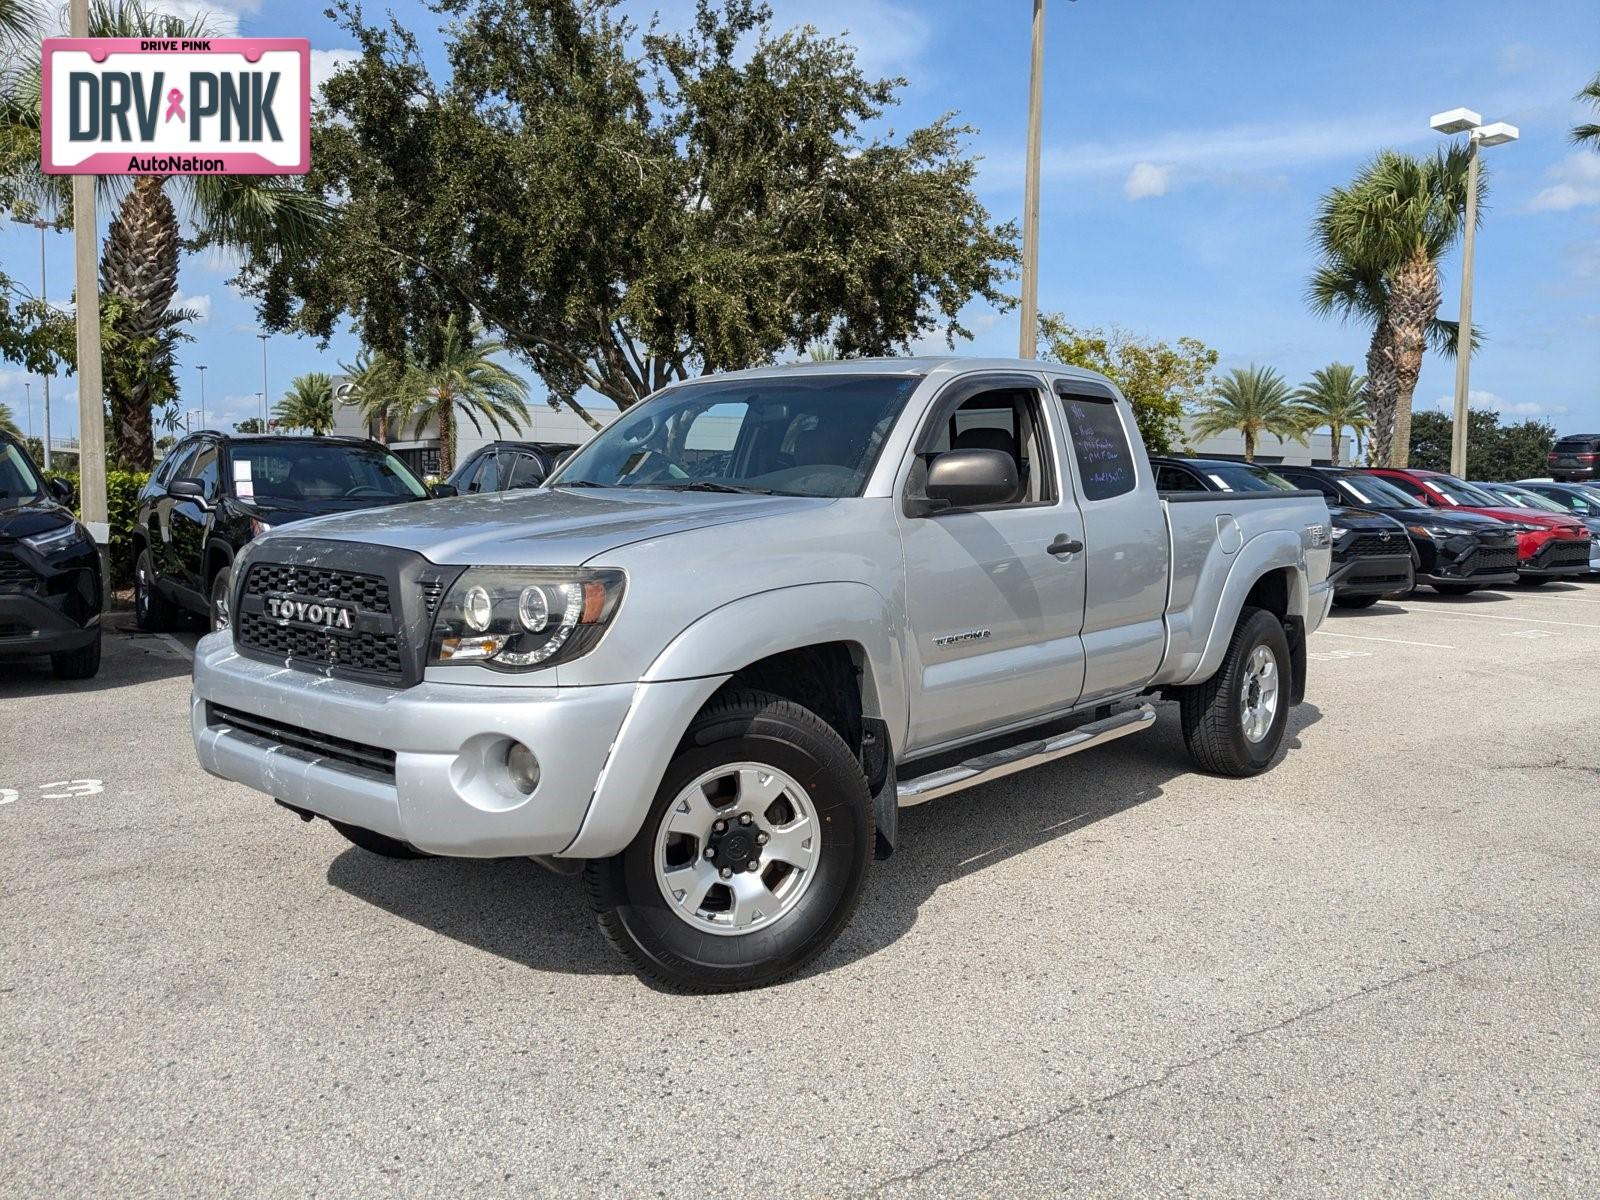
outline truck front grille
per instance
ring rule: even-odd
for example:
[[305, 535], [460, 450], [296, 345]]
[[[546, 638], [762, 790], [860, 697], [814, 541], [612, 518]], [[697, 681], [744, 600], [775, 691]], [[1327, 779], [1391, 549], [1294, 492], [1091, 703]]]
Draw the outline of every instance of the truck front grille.
[[334, 600], [373, 613], [391, 612], [388, 581], [382, 576], [294, 564], [257, 562], [251, 565], [246, 582], [246, 591], [258, 594], [275, 593]]
[[394, 780], [396, 754], [391, 750], [366, 744], [208, 703], [207, 708], [207, 725], [212, 728], [230, 728], [312, 758], [331, 760], [364, 773]]
[[[374, 677], [375, 682], [400, 683], [406, 669], [391, 604], [390, 585], [383, 576], [295, 564], [252, 563], [244, 580], [235, 623], [235, 637], [239, 646], [290, 665], [339, 667], [348, 672]], [[270, 597], [289, 597], [319, 603], [332, 602], [352, 606], [355, 611], [351, 630], [309, 627], [270, 616], [256, 601]]]

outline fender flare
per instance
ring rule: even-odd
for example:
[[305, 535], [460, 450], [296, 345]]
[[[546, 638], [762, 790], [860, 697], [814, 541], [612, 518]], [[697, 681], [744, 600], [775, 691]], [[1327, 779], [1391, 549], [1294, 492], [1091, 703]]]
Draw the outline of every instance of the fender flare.
[[707, 613], [676, 635], [639, 680], [631, 706], [601, 771], [580, 829], [561, 857], [605, 857], [624, 850], [642, 827], [661, 781], [687, 729], [701, 707], [737, 670], [777, 653], [825, 642], [849, 642], [861, 648], [863, 706], [868, 717], [881, 718], [890, 731], [893, 744], [900, 744], [909, 713], [896, 625], [882, 594], [865, 584], [836, 581], [791, 586], [746, 596]]
[[1199, 664], [1181, 685], [1188, 685], [1204, 681], [1219, 669], [1249, 593], [1262, 578], [1276, 571], [1288, 572], [1286, 617], [1304, 622], [1309, 607], [1302, 545], [1298, 531], [1276, 530], [1261, 534], [1247, 542], [1236, 555], [1218, 601]]

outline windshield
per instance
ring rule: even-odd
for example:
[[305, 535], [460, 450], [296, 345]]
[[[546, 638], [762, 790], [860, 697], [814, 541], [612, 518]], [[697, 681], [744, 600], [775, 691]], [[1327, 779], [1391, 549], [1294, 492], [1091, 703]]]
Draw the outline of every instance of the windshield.
[[1410, 509], [1427, 507], [1381, 478], [1369, 476], [1338, 476], [1335, 481], [1338, 488], [1357, 503], [1376, 509]]
[[1448, 475], [1433, 475], [1422, 478], [1422, 485], [1441, 497], [1451, 506], [1502, 508], [1508, 507], [1505, 500]]
[[1296, 490], [1296, 486], [1278, 474], [1262, 467], [1251, 464], [1234, 464], [1212, 463], [1206, 465], [1203, 469], [1208, 478], [1220, 488], [1230, 491], [1253, 491]]
[[1550, 499], [1527, 490], [1509, 486], [1487, 489], [1504, 498], [1506, 502], [1517, 507], [1565, 514], [1570, 510]]
[[303, 444], [288, 442], [234, 443], [230, 448], [233, 490], [239, 500], [251, 503], [292, 506], [310, 504], [326, 508], [359, 507], [425, 498], [428, 491], [398, 459], [376, 447], [334, 443], [307, 442]]
[[888, 433], [922, 376], [894, 375], [843, 375], [830, 373], [696, 383], [679, 386], [626, 412], [566, 462], [548, 486], [755, 492], [837, 498], [859, 495]]
[[0, 441], [0, 507], [14, 507], [38, 498], [43, 494], [43, 486], [30, 461], [17, 446], [8, 441]]

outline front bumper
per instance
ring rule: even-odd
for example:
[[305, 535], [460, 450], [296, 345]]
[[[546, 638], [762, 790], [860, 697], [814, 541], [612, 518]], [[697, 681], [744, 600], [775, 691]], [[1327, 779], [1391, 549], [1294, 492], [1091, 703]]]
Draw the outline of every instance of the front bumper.
[[1482, 588], [1501, 587], [1516, 583], [1518, 558], [1516, 539], [1507, 537], [1501, 544], [1492, 544], [1471, 536], [1431, 539], [1425, 545], [1413, 534], [1413, 544], [1418, 548], [1420, 564], [1415, 577], [1419, 584], [1469, 585]]
[[[295, 808], [385, 834], [431, 853], [469, 858], [559, 854], [571, 846], [586, 820], [626, 719], [640, 708], [693, 713], [704, 697], [706, 680], [578, 687], [492, 687], [424, 682], [402, 690], [344, 680], [242, 657], [227, 632], [202, 639], [195, 658], [191, 718], [197, 757], [208, 773], [252, 787]], [[511, 738], [524, 743], [538, 758], [542, 777], [532, 795], [524, 796], [507, 786], [500, 772]], [[647, 758], [669, 755], [682, 726], [660, 738], [667, 747], [649, 746]], [[625, 829], [595, 852], [613, 853], [633, 835]], [[265, 725], [302, 732], [304, 737], [262, 731]], [[653, 793], [657, 775], [642, 798], [639, 820]], [[392, 767], [380, 762], [392, 750]]]
[[1547, 541], [1532, 555], [1519, 563], [1518, 573], [1525, 576], [1565, 578], [1580, 576], [1593, 570], [1593, 542], [1583, 543], [1573, 539], [1552, 539]]
[[99, 634], [99, 611], [88, 614], [87, 624], [81, 624], [65, 611], [57, 597], [28, 594], [0, 594], [0, 657], [8, 658], [68, 652], [90, 645]]
[[1364, 555], [1335, 563], [1329, 577], [1336, 596], [1374, 595], [1389, 595], [1407, 592], [1414, 586], [1414, 570], [1408, 542], [1400, 540], [1407, 547], [1404, 553], [1389, 555]]

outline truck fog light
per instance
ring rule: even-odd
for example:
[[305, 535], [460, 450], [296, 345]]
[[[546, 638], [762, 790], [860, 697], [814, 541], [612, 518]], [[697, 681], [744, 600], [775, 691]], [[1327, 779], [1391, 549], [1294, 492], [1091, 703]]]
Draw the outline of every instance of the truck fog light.
[[478, 632], [486, 631], [489, 627], [492, 619], [492, 601], [486, 589], [480, 586], [474, 586], [467, 593], [463, 600], [463, 619], [468, 628]]
[[518, 742], [513, 742], [506, 753], [506, 767], [513, 785], [524, 794], [531, 794], [536, 788], [540, 780], [540, 768], [536, 757], [529, 748]]

